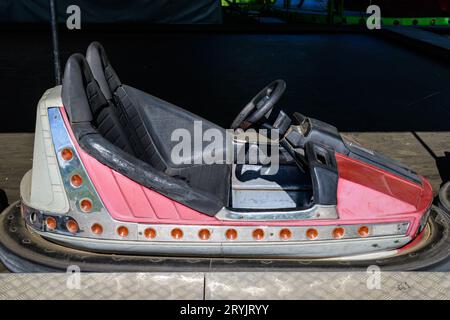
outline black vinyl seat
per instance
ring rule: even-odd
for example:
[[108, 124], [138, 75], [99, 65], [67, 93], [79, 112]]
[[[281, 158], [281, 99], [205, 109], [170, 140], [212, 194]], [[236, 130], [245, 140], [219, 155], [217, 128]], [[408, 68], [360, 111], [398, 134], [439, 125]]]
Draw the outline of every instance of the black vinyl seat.
[[[171, 134], [175, 129], [184, 129], [193, 134], [195, 121], [202, 121], [203, 129], [216, 129], [225, 135], [225, 130], [182, 109], [139, 90], [122, 84], [109, 63], [106, 56], [101, 57], [102, 47], [94, 42], [88, 53], [93, 70], [97, 70], [94, 76], [86, 59], [80, 54], [75, 54], [70, 57], [66, 65], [62, 89], [62, 99], [77, 140], [82, 148], [101, 162], [141, 184], [157, 191], [192, 208], [209, 215], [214, 215], [222, 208], [228, 206], [231, 175], [230, 164], [197, 164], [192, 161], [203, 153], [194, 152], [182, 163], [173, 163], [171, 156], [171, 150], [178, 141], [172, 141]], [[95, 64], [95, 57], [99, 58]]]
[[[204, 149], [209, 142], [202, 142], [202, 149], [199, 151], [194, 148], [194, 130], [195, 122], [201, 123], [203, 132], [209, 129], [216, 129], [225, 139], [226, 133], [224, 129], [181, 108], [132, 87], [122, 84], [119, 78], [110, 63], [103, 46], [97, 42], [93, 42], [87, 49], [86, 58], [97, 81], [105, 97], [111, 101], [135, 156], [167, 174], [184, 180], [195, 187], [213, 192], [220, 197], [223, 202], [228, 204], [231, 175], [231, 167], [225, 163], [219, 164], [204, 164], [202, 158]], [[183, 130], [191, 136], [191, 154], [182, 157], [181, 162], [174, 162], [172, 158], [172, 150], [179, 141], [173, 140], [172, 134], [177, 130]], [[223, 160], [225, 161], [225, 140], [220, 151]]]

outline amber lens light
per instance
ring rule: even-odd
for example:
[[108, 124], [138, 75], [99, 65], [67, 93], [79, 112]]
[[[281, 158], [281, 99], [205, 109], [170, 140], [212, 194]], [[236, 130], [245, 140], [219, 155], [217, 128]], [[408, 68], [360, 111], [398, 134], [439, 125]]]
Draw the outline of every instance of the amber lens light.
[[152, 228], [146, 228], [144, 232], [144, 236], [148, 239], [154, 239], [156, 236], [156, 230]]
[[80, 175], [76, 174], [71, 177], [71, 185], [74, 187], [80, 187], [83, 181]]
[[46, 225], [49, 230], [53, 230], [56, 229], [57, 225], [57, 222], [55, 218], [53, 217], [47, 217], [45, 221]]
[[333, 237], [333, 238], [338, 239], [343, 238], [343, 237], [345, 233], [345, 232], [344, 228], [340, 227], [338, 227], [334, 229], [332, 233]]
[[264, 237], [264, 231], [261, 229], [255, 229], [252, 234], [253, 238], [256, 240], [262, 240]]
[[318, 231], [315, 229], [308, 229], [306, 233], [307, 238], [311, 240], [313, 240], [317, 238], [318, 236]]
[[228, 241], [229, 240], [233, 240], [237, 239], [238, 234], [236, 230], [234, 229], [228, 229], [225, 234]]
[[358, 229], [358, 234], [362, 237], [367, 237], [369, 234], [369, 228], [367, 226], [363, 226]]
[[61, 152], [61, 156], [63, 160], [68, 161], [72, 159], [73, 157], [73, 151], [69, 148], [64, 148]]
[[66, 223], [66, 227], [69, 232], [73, 233], [77, 233], [79, 229], [77, 222], [74, 220], [68, 220]]
[[117, 230], [118, 235], [122, 237], [127, 237], [129, 232], [127, 227], [123, 226], [120, 226]]
[[281, 231], [280, 229], [279, 237], [283, 240], [287, 240], [291, 238], [292, 236], [292, 232], [288, 229], [282, 229]]
[[209, 230], [207, 229], [201, 229], [198, 234], [200, 239], [203, 240], [208, 240], [210, 238], [211, 234]]
[[183, 236], [183, 231], [181, 229], [177, 228], [176, 228], [171, 231], [171, 236], [175, 239], [181, 239]]
[[91, 226], [91, 231], [95, 234], [99, 235], [103, 233], [103, 227], [99, 224], [96, 223]]
[[82, 211], [87, 213], [92, 211], [92, 202], [88, 199], [84, 199], [80, 201], [80, 207]]

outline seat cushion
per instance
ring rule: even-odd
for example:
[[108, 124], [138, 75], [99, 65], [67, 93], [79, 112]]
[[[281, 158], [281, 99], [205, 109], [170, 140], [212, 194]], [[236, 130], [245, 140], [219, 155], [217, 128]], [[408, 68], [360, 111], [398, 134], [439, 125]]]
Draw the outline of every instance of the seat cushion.
[[204, 164], [202, 165], [194, 165], [189, 167], [179, 168], [168, 168], [165, 172], [172, 177], [179, 178], [187, 182], [192, 187], [206, 192], [219, 198], [225, 207], [229, 205], [229, 198], [231, 179], [231, 166], [226, 164], [212, 164], [208, 165]]
[[[223, 203], [228, 204], [231, 170], [230, 165], [226, 164], [225, 159], [226, 141], [224, 140], [217, 152], [222, 155], [223, 163], [213, 164], [205, 164], [203, 160], [203, 151], [210, 142], [202, 140], [201, 148], [195, 148], [194, 142], [196, 131], [195, 126], [201, 124], [201, 134], [207, 130], [214, 129], [225, 138], [226, 136], [226, 131], [208, 121], [169, 103], [129, 86], [123, 85], [115, 91], [115, 103], [121, 124], [125, 129], [134, 152], [137, 157], [169, 175], [184, 180], [190, 185], [204, 191], [213, 193], [219, 197]], [[191, 154], [183, 156], [182, 163], [176, 162], [172, 159], [172, 152], [179, 141], [173, 138], [173, 133], [177, 130], [182, 130], [190, 136]]]

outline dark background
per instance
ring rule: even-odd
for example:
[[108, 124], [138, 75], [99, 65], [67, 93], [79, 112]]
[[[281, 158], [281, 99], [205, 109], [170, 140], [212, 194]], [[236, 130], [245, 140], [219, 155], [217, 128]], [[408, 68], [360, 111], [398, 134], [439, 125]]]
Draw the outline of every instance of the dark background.
[[[298, 111], [334, 124], [345, 131], [445, 131], [450, 129], [450, 69], [448, 64], [371, 33], [299, 32], [241, 32], [219, 31], [210, 27], [188, 30], [178, 27], [174, 30], [96, 30], [66, 31], [59, 33], [62, 65], [71, 53], [84, 52], [90, 42], [96, 40], [103, 43], [122, 82], [133, 86], [188, 109], [223, 126], [228, 126], [237, 112], [265, 85], [276, 78], [286, 79], [288, 87], [281, 105], [290, 112]], [[2, 132], [32, 132], [34, 128], [36, 104], [45, 90], [54, 85], [50, 32], [43, 27], [38, 30], [12, 30], [4, 29], [0, 31], [0, 86], [2, 90], [0, 128]]]
[[[67, 10], [69, 6], [77, 5], [80, 9], [83, 23], [112, 23], [110, 24], [141, 22], [167, 24], [167, 23], [188, 24], [198, 23], [209, 24], [214, 24], [221, 23], [222, 10], [221, 5], [221, 0], [131, 0], [125, 1], [121, 0], [55, 0], [55, 11], [58, 22], [64, 23], [67, 17], [73, 11]], [[45, 23], [49, 22], [50, 0], [0, 0], [0, 22], [16, 24], [21, 23]]]

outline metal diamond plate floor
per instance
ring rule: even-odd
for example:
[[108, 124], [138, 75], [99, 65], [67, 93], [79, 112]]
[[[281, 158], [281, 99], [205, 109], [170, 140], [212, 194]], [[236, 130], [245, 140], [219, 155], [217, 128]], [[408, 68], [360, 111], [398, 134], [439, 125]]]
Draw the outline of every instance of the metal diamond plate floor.
[[51, 299], [65, 300], [90, 299], [112, 299], [116, 300], [133, 299], [165, 300], [171, 299], [206, 300], [231, 299], [235, 300], [294, 299], [302, 300], [319, 299], [345, 300], [354, 299], [380, 299], [384, 300], [399, 299], [450, 299], [450, 273], [420, 273], [416, 272], [404, 273], [380, 273], [376, 272], [329, 273], [325, 272], [279, 273], [156, 273], [66, 274], [0, 274], [0, 300]]
[[371, 273], [354, 272], [350, 273], [342, 272], [335, 273], [321, 272], [305, 272], [303, 273], [219, 273], [206, 275], [206, 299], [234, 299], [239, 300], [286, 299], [300, 300], [331, 299], [335, 300], [372, 299], [376, 300], [405, 299], [450, 299], [450, 273], [444, 273]]
[[159, 273], [155, 274], [143, 273], [114, 273], [106, 274], [0, 274], [0, 300], [10, 299], [19, 300], [46, 300], [50, 299], [65, 300], [75, 300], [79, 299], [100, 300], [106, 299], [119, 300], [133, 299], [146, 300], [173, 300], [184, 299], [195, 300], [203, 298], [203, 288], [204, 276], [200, 273], [185, 273], [171, 274]]

